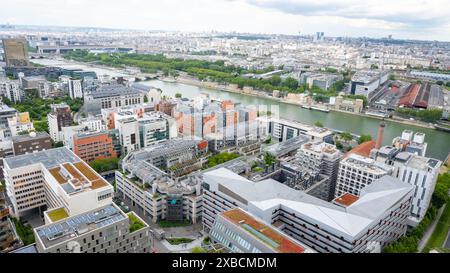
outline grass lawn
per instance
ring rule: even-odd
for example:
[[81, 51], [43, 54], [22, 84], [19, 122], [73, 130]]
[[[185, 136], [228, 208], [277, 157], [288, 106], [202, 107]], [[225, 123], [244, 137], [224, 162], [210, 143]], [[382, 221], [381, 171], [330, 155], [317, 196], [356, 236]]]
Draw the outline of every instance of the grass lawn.
[[173, 245], [177, 245], [182, 244], [189, 243], [193, 241], [194, 241], [194, 239], [186, 238], [169, 238], [165, 239], [171, 244]]
[[450, 206], [448, 202], [437, 224], [435, 229], [423, 251], [424, 252], [428, 253], [432, 248], [441, 248], [443, 245], [447, 237], [448, 231], [449, 233], [450, 223]]
[[172, 221], [162, 220], [158, 222], [159, 226], [163, 228], [178, 227], [182, 227], [191, 225], [191, 223], [190, 222], [186, 220], [180, 221]]
[[61, 208], [48, 212], [48, 214], [47, 214], [52, 221], [53, 222], [55, 222], [68, 217], [68, 215], [66, 211], [62, 208]]

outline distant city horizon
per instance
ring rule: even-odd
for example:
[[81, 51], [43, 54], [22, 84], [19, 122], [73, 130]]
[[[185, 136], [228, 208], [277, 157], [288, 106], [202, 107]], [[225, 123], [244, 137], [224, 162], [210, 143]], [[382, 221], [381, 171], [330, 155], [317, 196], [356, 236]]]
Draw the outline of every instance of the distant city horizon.
[[432, 40], [408, 38], [396, 37], [391, 34], [384, 36], [376, 37], [378, 36], [369, 36], [327, 35], [327, 33], [323, 31], [319, 31], [308, 33], [299, 33], [295, 34], [283, 33], [246, 32], [232, 31], [219, 31], [214, 29], [202, 31], [185, 31], [179, 30], [157, 29], [145, 29], [123, 28], [101, 27], [79, 26], [48, 25], [26, 24], [20, 24], [0, 23], [0, 32], [2, 29], [25, 30], [26, 28], [45, 29], [55, 31], [51, 28], [61, 29], [61, 31], [69, 32], [78, 31], [85, 31], [94, 30], [107, 32], [118, 31], [152, 32], [153, 33], [164, 32], [171, 33], [208, 34], [222, 34], [249, 35], [272, 36], [304, 37], [310, 37], [315, 36], [318, 32], [323, 32], [325, 38], [334, 38], [357, 39], [391, 40], [404, 41], [429, 42], [450, 43], [450, 40]]
[[401, 0], [393, 2], [385, 0], [378, 1], [368, 0], [363, 2], [352, 0], [341, 1], [337, 0], [316, 1], [296, 0], [222, 0], [208, 1], [204, 0], [188, 1], [167, 0], [163, 2], [130, 0], [125, 7], [118, 1], [62, 1], [48, 0], [42, 3], [26, 0], [2, 3], [0, 15], [3, 21], [15, 25], [46, 25], [135, 30], [150, 30], [193, 32], [205, 32], [213, 30], [221, 32], [255, 33], [297, 35], [313, 34], [317, 32], [323, 32], [330, 37], [365, 37], [382, 38], [391, 35], [396, 39], [409, 40], [450, 41], [450, 11], [444, 8], [450, 4], [449, 0]]

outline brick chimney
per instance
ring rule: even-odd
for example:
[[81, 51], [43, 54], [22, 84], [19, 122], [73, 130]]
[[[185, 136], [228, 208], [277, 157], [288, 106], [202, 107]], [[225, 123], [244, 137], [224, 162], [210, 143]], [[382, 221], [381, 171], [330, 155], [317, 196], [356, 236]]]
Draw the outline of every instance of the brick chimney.
[[378, 149], [382, 146], [383, 138], [384, 131], [385, 125], [384, 121], [381, 121], [379, 127], [376, 141], [375, 148]]

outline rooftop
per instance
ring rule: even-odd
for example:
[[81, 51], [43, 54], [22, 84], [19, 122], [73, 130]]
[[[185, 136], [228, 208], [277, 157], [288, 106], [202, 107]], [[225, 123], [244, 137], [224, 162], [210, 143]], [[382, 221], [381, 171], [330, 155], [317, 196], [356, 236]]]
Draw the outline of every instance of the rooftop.
[[273, 249], [280, 253], [305, 253], [305, 248], [290, 238], [279, 231], [272, 228], [268, 226], [261, 221], [252, 216], [240, 209], [236, 208], [222, 213], [222, 216], [233, 223], [237, 226], [249, 233]]
[[67, 194], [71, 194], [81, 192], [87, 188], [92, 189], [96, 189], [104, 187], [109, 185], [103, 178], [98, 175], [87, 166], [83, 161], [81, 161], [74, 163], [64, 163], [50, 169], [48, 170], [51, 174], [63, 188]]
[[[272, 179], [268, 179], [257, 182], [253, 182], [230, 171], [224, 168], [220, 168], [203, 174], [203, 178], [204, 182], [209, 184], [212, 191], [219, 191], [223, 194], [230, 196], [238, 202], [244, 203], [249, 208], [250, 212], [256, 215], [271, 215], [270, 211], [272, 211], [281, 207], [286, 208], [296, 214], [301, 215], [315, 222], [334, 230], [336, 233], [351, 239], [363, 232], [387, 210], [401, 199], [410, 194], [413, 189], [413, 186], [390, 176], [384, 176], [362, 189], [359, 199], [348, 206], [344, 207], [325, 201], [289, 187]], [[271, 219], [263, 219], [269, 222]]]
[[69, 216], [65, 210], [64, 208], [57, 208], [59, 209], [52, 210], [47, 212], [48, 217], [50, 218], [52, 222], [56, 222], [60, 220], [68, 217]]
[[351, 154], [357, 154], [362, 156], [369, 157], [370, 153], [371, 150], [375, 148], [376, 141], [372, 140], [365, 142], [355, 147], [344, 155], [344, 157], [346, 157]]
[[84, 213], [53, 223], [39, 227], [35, 229], [35, 235], [42, 243], [45, 248], [48, 248], [66, 241], [72, 240], [88, 232], [111, 225], [127, 218], [127, 217], [118, 207], [113, 204]]
[[95, 91], [88, 94], [94, 98], [94, 99], [101, 98], [116, 96], [133, 95], [142, 94], [142, 91], [139, 90], [134, 88], [129, 87], [119, 84], [113, 84], [109, 85], [105, 85], [100, 87]]
[[71, 162], [71, 163], [81, 161], [78, 157], [66, 147], [61, 147], [48, 150], [11, 157], [3, 159], [11, 169], [28, 166], [34, 164], [41, 163], [47, 168], [51, 168], [57, 166], [62, 163]]
[[359, 198], [358, 196], [348, 193], [346, 193], [342, 195], [341, 196], [334, 199], [333, 202], [341, 205], [345, 207], [346, 207], [352, 204], [358, 200]]

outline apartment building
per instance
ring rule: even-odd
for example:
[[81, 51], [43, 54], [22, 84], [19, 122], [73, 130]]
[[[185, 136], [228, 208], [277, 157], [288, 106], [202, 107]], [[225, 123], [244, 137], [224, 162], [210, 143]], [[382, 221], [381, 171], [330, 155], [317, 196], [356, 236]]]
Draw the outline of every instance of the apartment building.
[[16, 113], [16, 115], [8, 118], [8, 127], [10, 131], [12, 137], [16, 136], [23, 133], [27, 133], [31, 131], [34, 131], [34, 127], [33, 123], [32, 123], [28, 112], [25, 112], [21, 113]]
[[310, 142], [303, 144], [296, 154], [296, 157], [300, 163], [308, 169], [313, 171], [317, 171], [321, 174], [325, 175], [329, 177], [329, 182], [327, 202], [334, 198], [335, 187], [336, 185], [339, 167], [339, 163], [342, 155], [335, 145], [330, 144], [320, 141], [317, 142]]
[[9, 218], [9, 209], [6, 204], [6, 198], [3, 185], [0, 182], [0, 253], [3, 253], [11, 251], [21, 246], [23, 244], [19, 238], [18, 234], [16, 233], [14, 225]]
[[3, 172], [7, 193], [12, 204], [12, 214], [19, 218], [26, 213], [30, 213], [38, 209], [46, 208], [48, 209], [59, 208], [63, 208], [68, 215], [74, 215], [85, 212], [92, 209], [106, 205], [112, 202], [113, 187], [90, 167], [71, 151], [65, 147], [63, 147], [27, 154], [5, 158]]
[[212, 242], [221, 244], [231, 252], [238, 253], [315, 253], [312, 249], [288, 236], [272, 226], [267, 225], [263, 221], [239, 208], [236, 208], [217, 215], [215, 222], [209, 234]]
[[63, 141], [62, 127], [66, 127], [71, 126], [72, 122], [71, 110], [69, 106], [64, 103], [59, 104], [51, 104], [51, 112], [47, 115], [48, 121], [49, 133], [53, 141], [56, 142]]
[[219, 168], [203, 174], [203, 220], [204, 230], [209, 233], [213, 229], [217, 215], [238, 207], [263, 220], [266, 224], [274, 226], [286, 234], [318, 252], [350, 253], [355, 252], [380, 252], [383, 247], [404, 235], [406, 231], [413, 190], [412, 186], [389, 176], [384, 176], [371, 184], [362, 189], [359, 197], [355, 196], [349, 202], [345, 196], [340, 196], [332, 203], [313, 197], [303, 192], [294, 190], [276, 181], [269, 179], [257, 182], [250, 181], [224, 168]]
[[374, 181], [386, 175], [391, 175], [393, 171], [393, 167], [381, 162], [378, 162], [371, 158], [352, 153], [340, 161], [335, 193], [335, 198], [336, 198], [346, 193], [349, 193], [358, 196], [360, 195], [360, 190], [369, 185]]
[[9, 99], [12, 103], [17, 103], [21, 101], [23, 97], [23, 91], [20, 87], [19, 85], [19, 81], [6, 79], [2, 80], [0, 78], [0, 95], [5, 97]]
[[89, 130], [87, 131], [81, 131], [73, 137], [73, 152], [83, 160], [89, 162], [97, 159], [110, 158], [116, 158], [117, 156], [113, 143], [113, 140], [108, 131]]
[[30, 132], [32, 133], [12, 137], [12, 146], [14, 155], [19, 155], [31, 153], [52, 149], [52, 141], [48, 133], [44, 132]]
[[[36, 248], [39, 253], [149, 253], [151, 250], [151, 236], [149, 226], [133, 212], [126, 214], [118, 207], [113, 203], [90, 210], [86, 212], [62, 219], [56, 221], [34, 229], [34, 233], [36, 240]], [[135, 230], [131, 225], [136, 221], [141, 223], [140, 229]]]

